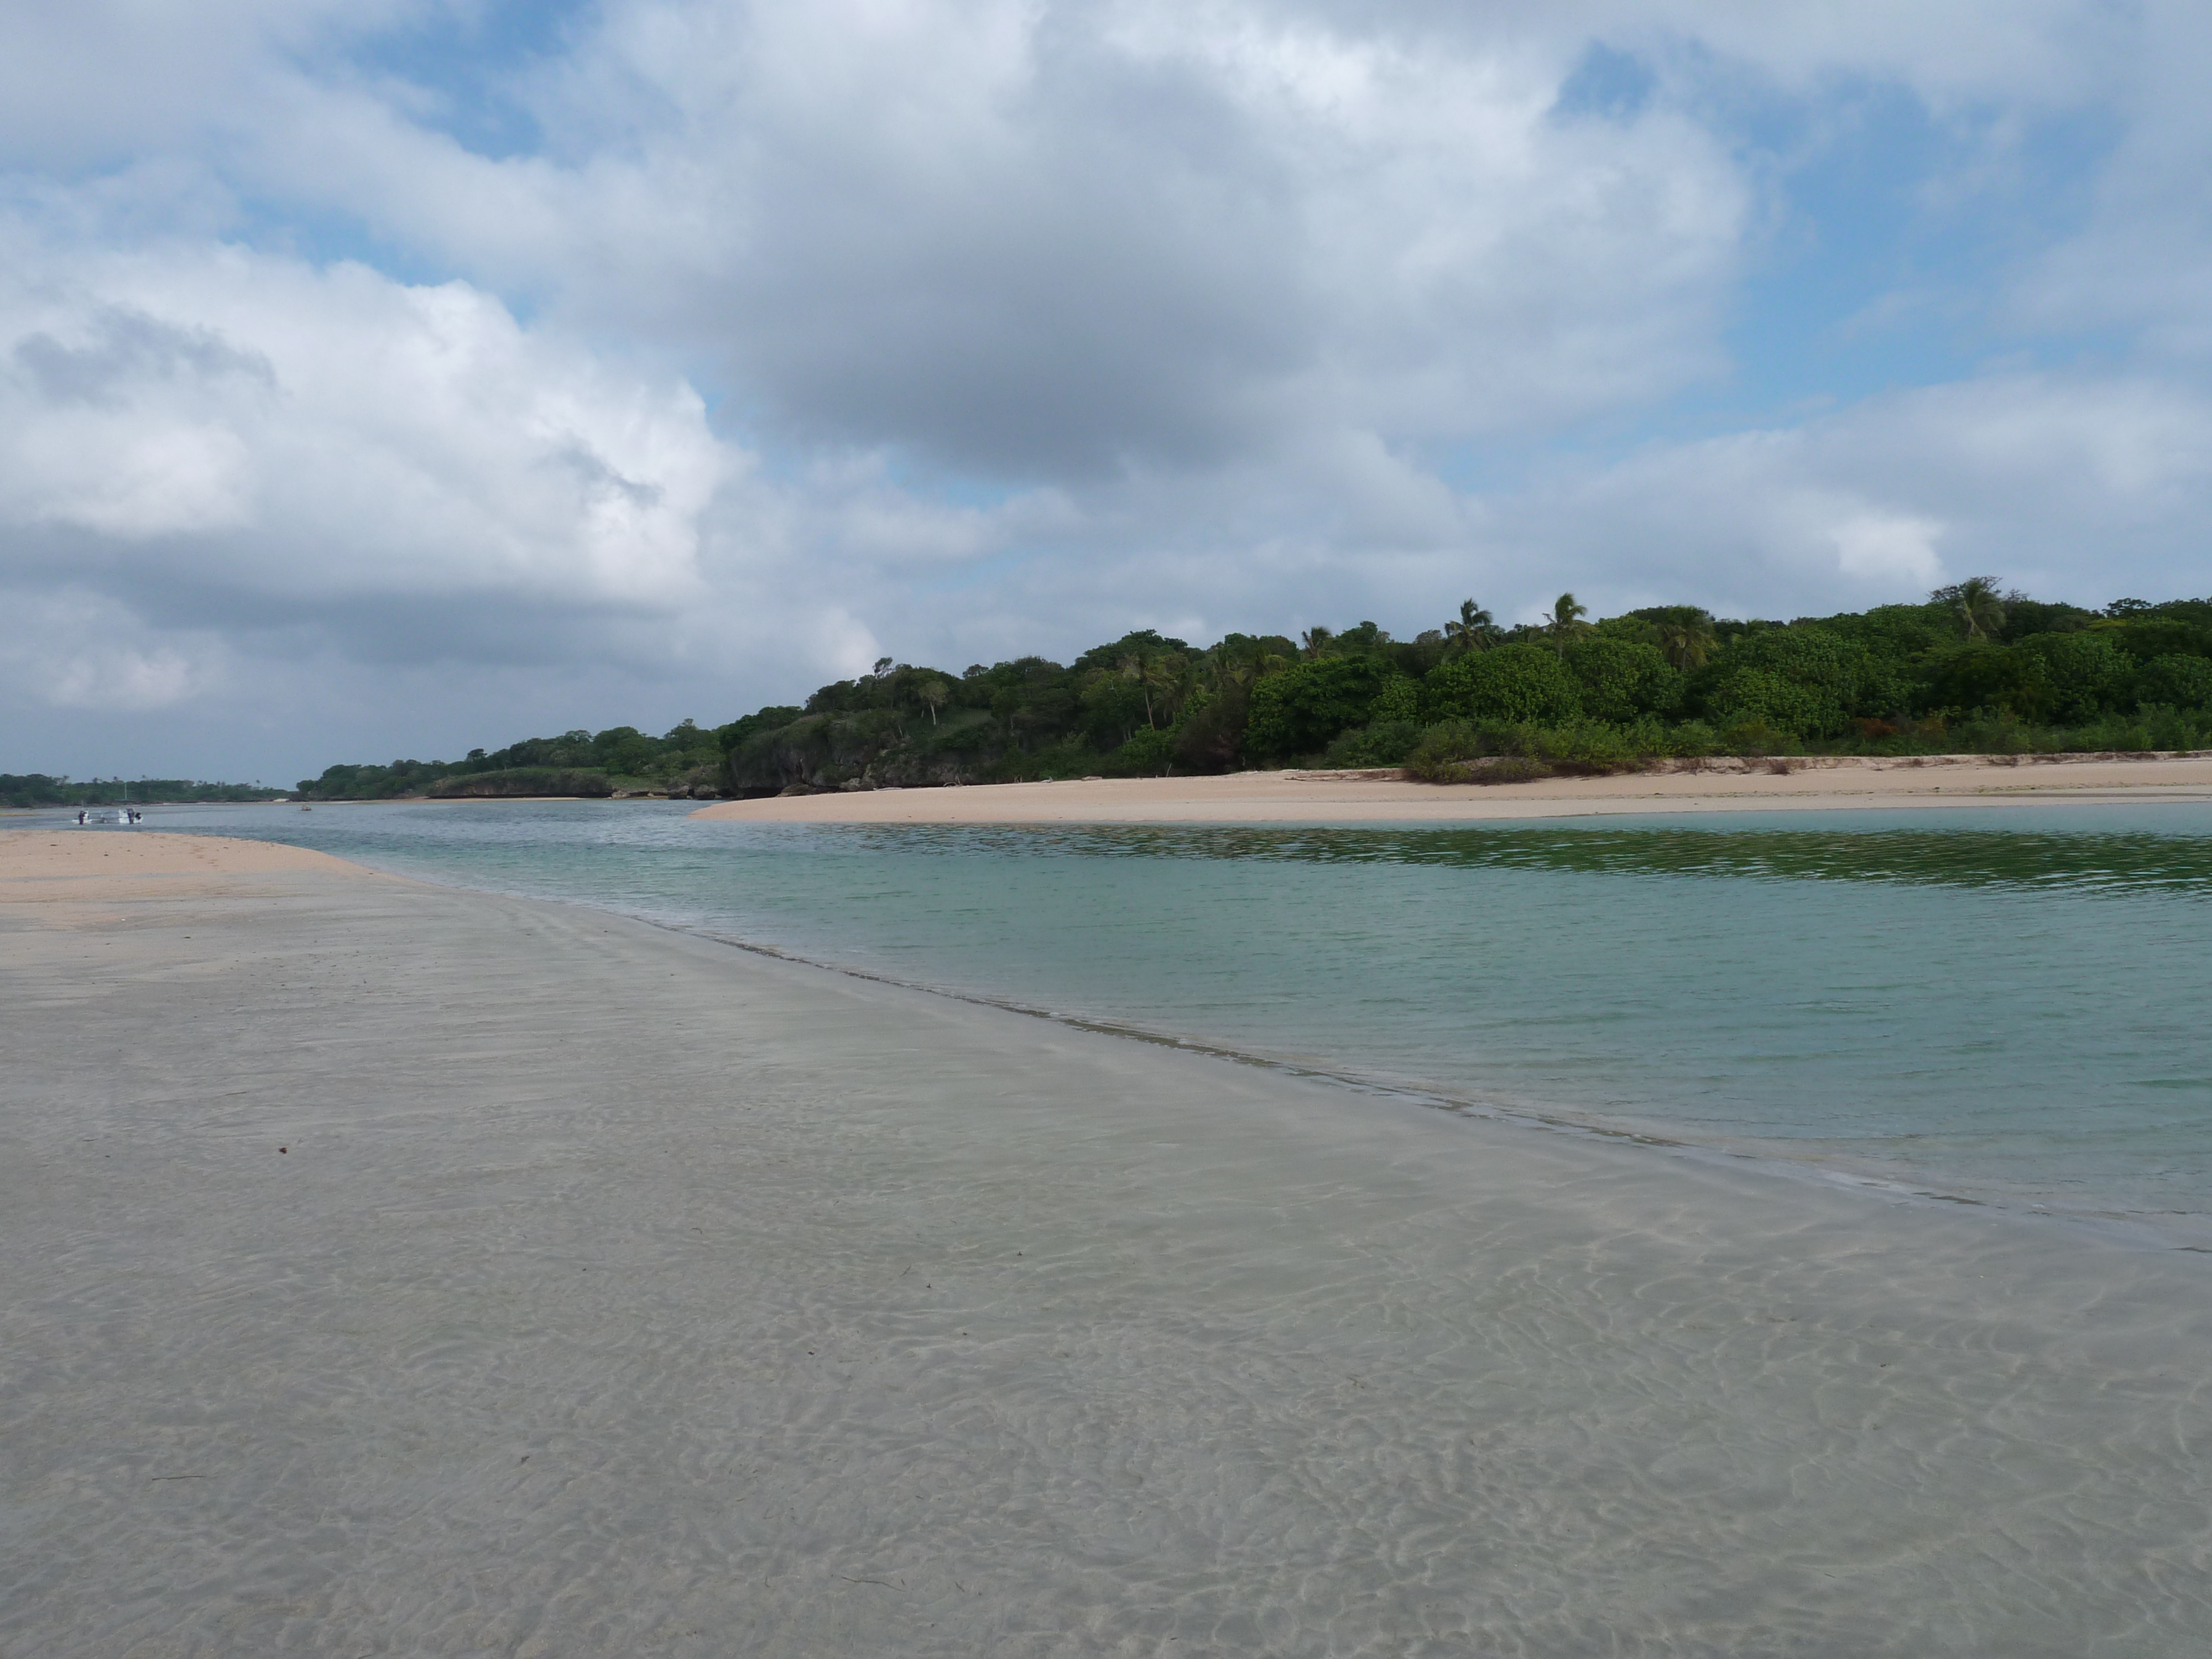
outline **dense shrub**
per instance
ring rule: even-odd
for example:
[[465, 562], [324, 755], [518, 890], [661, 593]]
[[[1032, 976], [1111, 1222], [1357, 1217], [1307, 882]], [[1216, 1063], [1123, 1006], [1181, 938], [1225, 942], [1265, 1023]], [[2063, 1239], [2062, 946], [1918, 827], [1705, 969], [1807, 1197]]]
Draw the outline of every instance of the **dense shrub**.
[[1422, 688], [1419, 681], [1403, 674], [1388, 679], [1369, 710], [1370, 720], [1377, 724], [1417, 723], [1419, 715]]
[[1439, 781], [1450, 769], [1482, 753], [1481, 738], [1473, 724], [1463, 720], [1446, 720], [1425, 728], [1403, 763], [1409, 775], [1430, 781]]
[[1424, 679], [1422, 713], [1432, 721], [1454, 719], [1494, 721], [1562, 722], [1575, 720], [1583, 712], [1580, 684], [1551, 648], [1526, 644], [1510, 644], [1491, 650], [1464, 654], [1432, 670]]
[[2137, 678], [2136, 688], [2141, 702], [2177, 708], [2200, 708], [2212, 706], [2212, 657], [2172, 654], [2154, 658], [2143, 667]]
[[1868, 680], [1869, 655], [1864, 645], [1831, 628], [1810, 623], [1751, 631], [1734, 641], [1699, 675], [1691, 691], [1695, 710], [1724, 732], [1734, 726], [1760, 725], [1795, 738], [1829, 736], [1843, 732], [1850, 715], [1863, 712], [1862, 681]]
[[1413, 720], [1382, 720], [1340, 734], [1330, 744], [1322, 758], [1322, 765], [1334, 768], [1374, 768], [1401, 765], [1417, 745], [1423, 730]]
[[1279, 760], [1317, 752], [1341, 732], [1366, 721], [1376, 702], [1393, 677], [1388, 663], [1375, 655], [1335, 656], [1297, 664], [1261, 680], [1253, 690], [1244, 741], [1245, 750], [1258, 761]]
[[473, 798], [561, 797], [606, 798], [615, 793], [615, 786], [604, 772], [557, 768], [519, 768], [489, 773], [452, 775], [429, 784], [424, 793], [434, 799]]
[[[1655, 724], [1627, 727], [1581, 719], [1551, 727], [1523, 722], [1477, 722], [1455, 719], [1437, 723], [1424, 731], [1404, 758], [1407, 774], [1430, 781], [1469, 779], [1471, 764], [1484, 774], [1473, 781], [1501, 781], [1564, 771], [1586, 775], [1636, 769], [1662, 750], [1652, 746], [1663, 739], [1663, 730]], [[1541, 771], [1517, 770], [1506, 762], [1525, 762], [1541, 767]]]
[[1217, 692], [1199, 691], [1192, 699], [1173, 732], [1176, 756], [1179, 762], [1191, 770], [1201, 772], [1221, 771], [1234, 766], [1241, 759], [1249, 716], [1249, 696], [1242, 686], [1231, 684]]
[[1101, 761], [1099, 769], [1101, 775], [1124, 776], [1162, 776], [1171, 770], [1176, 751], [1173, 739], [1170, 732], [1146, 727], [1139, 731]]
[[2170, 607], [2175, 614], [2133, 617], [2118, 624], [2103, 623], [2095, 629], [2096, 635], [2139, 662], [2146, 663], [2165, 655], [2212, 655], [2212, 630], [2186, 606]]
[[1756, 731], [1792, 738], [1825, 734], [1841, 729], [1847, 716], [1841, 699], [1830, 689], [1802, 684], [1766, 668], [1741, 667], [1717, 677], [1707, 684], [1700, 697], [1702, 710], [1723, 732]]
[[1597, 636], [1583, 641], [1567, 653], [1566, 665], [1580, 684], [1581, 712], [1595, 720], [1626, 724], [1644, 716], [1670, 713], [1681, 700], [1682, 678], [1653, 645], [1616, 637]]
[[2134, 664], [2106, 632], [2040, 633], [2016, 647], [2005, 647], [2035, 662], [2042, 682], [2040, 698], [2009, 705], [2016, 714], [2063, 722], [2082, 721], [2134, 702]]
[[2136, 672], [2133, 660], [2106, 630], [2039, 633], [2015, 645], [1984, 641], [1950, 646], [1930, 658], [1927, 696], [1934, 705], [1958, 714], [2005, 714], [2025, 719], [2077, 724], [2134, 705]]

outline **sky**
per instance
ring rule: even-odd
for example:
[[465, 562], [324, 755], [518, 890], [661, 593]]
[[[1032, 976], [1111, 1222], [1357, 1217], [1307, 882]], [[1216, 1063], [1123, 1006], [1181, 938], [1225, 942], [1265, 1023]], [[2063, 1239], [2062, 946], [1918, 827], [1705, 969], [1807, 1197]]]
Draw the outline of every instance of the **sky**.
[[0, 0], [0, 771], [295, 781], [334, 762], [445, 757], [567, 728], [718, 723], [892, 658], [949, 667], [1079, 650], [1145, 626], [1192, 641], [1370, 620], [1407, 637], [1469, 599], [1519, 621], [1571, 589], [1600, 616], [1658, 602], [1780, 618], [1910, 599], [1970, 574], [2075, 603], [2212, 594], [2212, 9], [2197, 0]]

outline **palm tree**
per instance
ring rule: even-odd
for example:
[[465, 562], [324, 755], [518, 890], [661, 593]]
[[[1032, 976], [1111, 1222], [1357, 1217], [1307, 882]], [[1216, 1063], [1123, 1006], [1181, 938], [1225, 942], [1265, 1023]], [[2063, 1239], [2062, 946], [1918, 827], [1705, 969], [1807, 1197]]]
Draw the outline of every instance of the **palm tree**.
[[1148, 728], [1154, 726], [1151, 707], [1150, 687], [1147, 682], [1148, 659], [1145, 655], [1132, 653], [1121, 655], [1115, 665], [1115, 672], [1123, 679], [1132, 683], [1139, 689], [1145, 703]]
[[1715, 645], [1715, 634], [1711, 620], [1701, 616], [1694, 618], [1670, 620], [1658, 624], [1658, 647], [1669, 663], [1679, 671], [1687, 672], [1703, 665], [1709, 659]]
[[1936, 590], [1931, 599], [1948, 605], [1966, 639], [1989, 639], [2002, 630], [2006, 619], [2005, 607], [1994, 579], [1975, 575], [1949, 587]]
[[1329, 653], [1334, 639], [1334, 632], [1326, 627], [1316, 626], [1304, 631], [1302, 636], [1302, 643], [1306, 655], [1310, 659], [1316, 659]]
[[1217, 691], [1243, 687], [1286, 665], [1284, 659], [1267, 651], [1262, 640], [1237, 635], [1234, 641], [1225, 640], [1206, 652], [1202, 659], [1205, 677]]
[[1165, 653], [1146, 659], [1140, 672], [1139, 683], [1146, 694], [1148, 724], [1158, 727], [1152, 719], [1152, 694], [1158, 693], [1163, 710], [1172, 715], [1174, 706], [1180, 703], [1187, 689], [1188, 675], [1185, 659], [1176, 653]]
[[1552, 636], [1557, 651], [1563, 656], [1570, 638], [1587, 631], [1591, 625], [1583, 619], [1587, 614], [1587, 607], [1577, 602], [1571, 592], [1561, 594], [1541, 625], [1544, 630]]
[[1184, 659], [1174, 653], [1128, 653], [1119, 659], [1115, 671], [1120, 677], [1135, 685], [1143, 699], [1148, 728], [1158, 729], [1154, 697], [1158, 693], [1162, 709], [1178, 701], [1188, 678]]
[[1249, 656], [1235, 652], [1225, 641], [1207, 649], [1202, 655], [1202, 672], [1206, 682], [1217, 690], [1243, 684], [1254, 677], [1254, 665]]
[[1464, 653], [1486, 649], [1497, 640], [1499, 632], [1490, 611], [1476, 605], [1472, 599], [1462, 600], [1457, 619], [1446, 622], [1443, 631], [1449, 642]]

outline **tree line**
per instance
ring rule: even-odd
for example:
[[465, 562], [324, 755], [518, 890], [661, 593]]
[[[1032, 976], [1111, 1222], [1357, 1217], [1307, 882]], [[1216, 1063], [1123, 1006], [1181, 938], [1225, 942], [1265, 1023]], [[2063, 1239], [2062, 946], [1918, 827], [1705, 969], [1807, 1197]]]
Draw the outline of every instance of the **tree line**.
[[554, 737], [527, 738], [496, 750], [472, 750], [459, 762], [396, 759], [387, 764], [339, 764], [328, 767], [319, 777], [301, 781], [296, 793], [302, 799], [374, 799], [410, 796], [450, 798], [545, 795], [611, 796], [617, 793], [690, 793], [696, 788], [716, 793], [723, 752], [715, 735], [688, 719], [657, 738], [625, 725], [597, 732], [576, 729]]
[[286, 792], [257, 786], [172, 779], [112, 779], [75, 780], [64, 775], [0, 774], [0, 805], [15, 808], [187, 803], [266, 801], [281, 798]]
[[1522, 763], [1476, 775], [1534, 775], [1538, 769], [1629, 766], [1666, 756], [2176, 750], [2212, 741], [2212, 600], [2117, 601], [2100, 611], [2038, 600], [1976, 577], [1911, 603], [1797, 621], [1718, 618], [1693, 605], [1653, 606], [1600, 619], [1568, 592], [1538, 622], [1504, 627], [1472, 599], [1434, 629], [1397, 640], [1372, 622], [1288, 636], [1232, 633], [1205, 647], [1141, 629], [1060, 664], [1037, 656], [951, 672], [881, 659], [870, 674], [820, 688], [803, 706], [769, 707], [718, 729], [724, 792], [735, 794], [1287, 766], [1407, 768], [1420, 777], [1462, 776], [1486, 757]]
[[1612, 769], [1668, 757], [2177, 750], [2212, 744], [2212, 599], [2118, 600], [2099, 610], [2035, 599], [1979, 576], [1936, 591], [1921, 602], [1791, 621], [1718, 618], [1697, 605], [1651, 606], [1600, 619], [1567, 592], [1537, 622], [1504, 626], [1474, 599], [1413, 639], [1396, 639], [1373, 622], [1287, 635], [1231, 633], [1204, 647], [1139, 629], [1061, 663], [1033, 655], [956, 672], [881, 659], [868, 673], [820, 687], [803, 703], [766, 707], [710, 731], [688, 720], [657, 739], [628, 726], [530, 740], [460, 761], [332, 767], [300, 788], [310, 799], [512, 793], [608, 794], [636, 788], [702, 796], [1231, 770], [1248, 767], [1400, 768], [1426, 778], [1534, 776], [1552, 769]]

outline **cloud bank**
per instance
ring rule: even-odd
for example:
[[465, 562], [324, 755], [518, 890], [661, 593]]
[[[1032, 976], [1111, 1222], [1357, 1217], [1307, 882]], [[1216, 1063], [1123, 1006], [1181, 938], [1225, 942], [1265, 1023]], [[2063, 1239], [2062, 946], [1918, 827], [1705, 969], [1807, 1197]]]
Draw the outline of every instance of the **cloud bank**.
[[1465, 595], [1519, 616], [1571, 586], [1601, 609], [1685, 598], [1740, 614], [1787, 616], [1895, 599], [1974, 570], [2082, 600], [2200, 589], [2212, 417], [2212, 240], [2200, 171], [2212, 23], [2179, 4], [1873, 4], [1842, 20], [1749, 4], [1351, 5], [621, 0], [566, 9], [411, 0], [343, 7], [231, 0], [171, 15], [114, 0], [9, 21], [0, 72], [0, 689], [13, 741], [0, 766], [298, 773], [337, 757], [453, 750], [568, 726], [720, 719], [892, 654], [958, 665], [1157, 625], [1189, 636], [1373, 617], [1402, 631], [1432, 625]]

